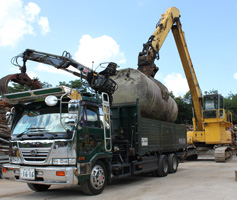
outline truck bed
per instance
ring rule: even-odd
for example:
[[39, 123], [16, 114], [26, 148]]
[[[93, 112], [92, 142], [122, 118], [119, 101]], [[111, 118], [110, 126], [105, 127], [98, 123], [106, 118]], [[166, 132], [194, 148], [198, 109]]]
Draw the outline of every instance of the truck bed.
[[178, 149], [186, 148], [187, 144], [186, 139], [186, 127], [181, 125], [172, 123], [155, 120], [141, 117], [139, 118], [138, 119], [138, 146], [137, 150], [138, 154], [142, 155], [149, 151], [166, 151], [164, 152], [172, 151]]
[[183, 149], [187, 147], [186, 132], [186, 127], [178, 124], [151, 119], [142, 117], [140, 113], [139, 104], [138, 102], [135, 104], [117, 105], [113, 105], [112, 109], [112, 131], [113, 137], [122, 137], [123, 139], [127, 139], [138, 155], [143, 155], [149, 152], [154, 152], [152, 151], [161, 152], [170, 152], [175, 151], [179, 149]]

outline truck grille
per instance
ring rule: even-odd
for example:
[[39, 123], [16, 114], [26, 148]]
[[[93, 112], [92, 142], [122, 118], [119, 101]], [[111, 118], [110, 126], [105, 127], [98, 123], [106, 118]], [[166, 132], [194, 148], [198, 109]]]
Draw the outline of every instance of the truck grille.
[[50, 149], [46, 148], [48, 149], [22, 149], [20, 150], [21, 156], [24, 160], [24, 161], [29, 162], [45, 162], [49, 154], [50, 150]]

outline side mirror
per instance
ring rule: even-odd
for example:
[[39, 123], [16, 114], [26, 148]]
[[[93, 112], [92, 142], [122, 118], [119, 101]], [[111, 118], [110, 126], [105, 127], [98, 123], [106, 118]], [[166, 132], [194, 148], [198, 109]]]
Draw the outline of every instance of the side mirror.
[[10, 131], [11, 129], [11, 125], [13, 120], [13, 116], [15, 109], [15, 107], [12, 107], [11, 110], [11, 112], [7, 112], [6, 115], [7, 130]]
[[79, 109], [79, 101], [75, 100], [70, 100], [68, 104], [68, 119], [66, 119], [65, 123], [69, 125], [70, 124], [74, 124], [76, 123]]
[[68, 104], [68, 113], [71, 114], [77, 114], [79, 110], [79, 101], [75, 100], [70, 100]]

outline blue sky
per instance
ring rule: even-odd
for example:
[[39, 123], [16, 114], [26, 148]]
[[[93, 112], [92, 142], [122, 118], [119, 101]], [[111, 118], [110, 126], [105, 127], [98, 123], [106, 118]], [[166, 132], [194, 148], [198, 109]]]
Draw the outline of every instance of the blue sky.
[[[74, 59], [90, 67], [94, 60], [94, 68], [101, 62], [113, 61], [118, 63], [121, 68], [137, 68], [137, 61], [138, 53], [142, 50], [142, 46], [154, 31], [160, 16], [170, 7], [177, 7], [180, 11], [182, 25], [196, 74], [201, 88], [203, 92], [215, 89], [225, 96], [231, 92], [237, 94], [237, 41], [236, 37], [237, 33], [236, 21], [237, 5], [237, 0], [201, 0], [197, 1], [187, 0], [122, 0], [118, 1], [100, 0], [70, 0], [64, 1], [52, 0], [48, 1], [36, 0], [0, 0], [0, 44], [1, 66], [0, 77], [19, 72], [18, 68], [11, 64], [11, 58], [21, 53], [28, 48], [59, 55], [65, 50], [71, 53]], [[159, 70], [155, 78], [159, 80], [169, 88], [176, 96], [182, 95], [188, 91], [186, 80], [172, 33], [170, 32], [160, 51], [160, 60], [156, 61]], [[76, 78], [62, 71], [46, 66], [42, 66], [37, 63], [29, 62], [27, 66], [27, 71], [30, 76], [36, 76], [41, 80], [56, 86], [62, 80], [67, 82]]]

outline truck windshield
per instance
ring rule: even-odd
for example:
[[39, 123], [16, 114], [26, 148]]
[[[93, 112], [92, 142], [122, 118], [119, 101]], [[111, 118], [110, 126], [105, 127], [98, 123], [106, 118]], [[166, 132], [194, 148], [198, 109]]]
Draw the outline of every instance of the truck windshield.
[[[59, 107], [55, 106], [56, 107], [49, 107], [45, 105], [43, 105], [31, 106], [33, 105], [26, 107], [22, 113], [21, 112], [20, 118], [13, 130], [11, 134], [16, 136], [22, 134], [34, 136], [33, 135], [55, 134], [56, 135], [60, 133], [66, 133], [66, 131], [61, 124], [60, 120], [60, 116]], [[67, 125], [68, 119], [68, 113], [66, 113], [67, 109], [68, 108], [63, 108], [62, 119], [64, 126], [68, 131], [72, 131], [73, 127], [73, 124]]]

